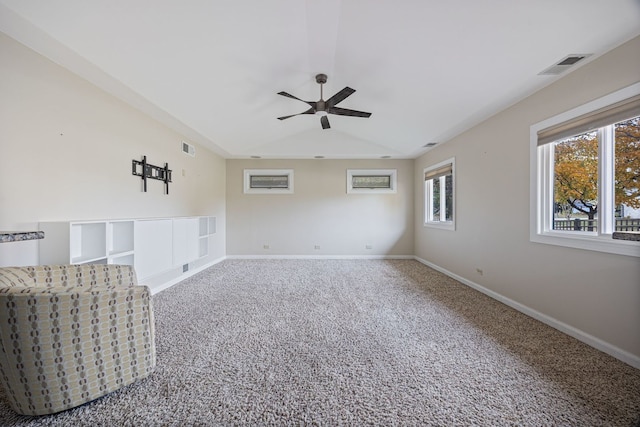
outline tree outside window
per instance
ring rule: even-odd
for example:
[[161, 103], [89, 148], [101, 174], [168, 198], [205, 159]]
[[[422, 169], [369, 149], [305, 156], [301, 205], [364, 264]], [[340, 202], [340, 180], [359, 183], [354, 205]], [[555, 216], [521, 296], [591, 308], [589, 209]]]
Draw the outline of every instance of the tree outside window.
[[607, 133], [612, 134], [613, 152], [613, 187], [615, 214], [615, 230], [630, 231], [640, 231], [640, 116], [590, 132], [564, 139], [554, 143], [554, 214], [553, 229], [594, 232], [598, 229], [598, 211], [601, 204], [599, 198], [602, 193], [598, 179], [601, 159], [599, 155], [602, 151], [600, 145], [605, 143]]

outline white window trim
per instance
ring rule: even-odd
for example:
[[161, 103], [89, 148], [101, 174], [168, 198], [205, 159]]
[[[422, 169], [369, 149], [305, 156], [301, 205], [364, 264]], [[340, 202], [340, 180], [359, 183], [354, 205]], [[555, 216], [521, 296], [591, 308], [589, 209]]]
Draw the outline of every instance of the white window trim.
[[[397, 193], [397, 169], [347, 169], [346, 183], [347, 187], [347, 194], [372, 194]], [[353, 180], [352, 181], [353, 176], [358, 176], [360, 175], [385, 176], [390, 176], [390, 188], [353, 188], [352, 184]]]
[[[530, 241], [539, 243], [632, 256], [640, 257], [640, 246], [639, 242], [612, 239], [612, 230], [606, 226], [598, 227], [598, 231], [593, 233], [583, 232], [557, 231], [552, 229], [552, 208], [548, 203], [552, 203], [553, 185], [553, 156], [552, 143], [538, 147], [537, 140], [539, 131], [564, 122], [634, 96], [640, 94], [640, 82], [620, 90], [530, 126]], [[608, 177], [612, 174], [605, 168], [599, 167], [599, 176], [600, 188], [599, 200], [604, 200], [605, 192], [613, 192], [613, 185]], [[599, 153], [601, 160], [600, 164], [606, 164], [612, 155], [612, 145], [610, 135], [605, 135], [600, 131], [599, 138], [604, 142], [599, 149]], [[605, 216], [600, 216], [600, 223], [607, 221], [605, 210], [613, 208], [604, 206], [600, 212]]]
[[[244, 169], [244, 194], [294, 194], [294, 173], [293, 169]], [[288, 178], [288, 188], [250, 188], [250, 177], [254, 175], [268, 176], [275, 175], [273, 176], [286, 175]]]
[[[429, 227], [452, 231], [455, 231], [456, 227], [456, 204], [457, 206], [456, 197], [456, 174], [455, 157], [454, 157], [428, 167], [423, 170], [422, 179], [424, 181], [423, 188], [424, 199], [423, 212], [424, 227]], [[452, 197], [453, 203], [453, 221], [428, 221], [427, 218], [428, 214], [427, 203], [432, 204], [431, 197], [428, 197], [427, 184], [428, 181], [424, 180], [425, 174], [430, 171], [447, 165], [452, 164], [452, 183], [453, 193]], [[445, 198], [445, 192], [441, 191], [441, 206], [444, 205], [443, 199]], [[441, 190], [444, 185], [444, 180], [441, 181]]]

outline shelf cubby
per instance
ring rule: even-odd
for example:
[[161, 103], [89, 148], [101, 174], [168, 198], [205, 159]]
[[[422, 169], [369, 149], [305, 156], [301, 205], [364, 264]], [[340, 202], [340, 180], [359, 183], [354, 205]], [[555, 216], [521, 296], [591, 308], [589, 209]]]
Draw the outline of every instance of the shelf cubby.
[[97, 261], [106, 257], [106, 235], [104, 222], [76, 223], [71, 225], [70, 232], [70, 247], [71, 251], [70, 256], [72, 264], [79, 264]]
[[116, 221], [108, 223], [109, 251], [109, 255], [119, 254], [120, 253], [129, 252], [134, 250], [134, 221]]

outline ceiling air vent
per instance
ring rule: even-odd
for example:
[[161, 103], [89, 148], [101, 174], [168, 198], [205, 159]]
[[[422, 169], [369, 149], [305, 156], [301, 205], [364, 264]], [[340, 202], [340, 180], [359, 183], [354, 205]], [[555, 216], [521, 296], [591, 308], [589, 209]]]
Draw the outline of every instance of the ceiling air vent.
[[184, 141], [182, 141], [182, 152], [189, 155], [193, 157], [195, 157], [195, 147], [192, 145]]
[[428, 143], [423, 146], [424, 148], [428, 148], [436, 146], [439, 143], [435, 142], [430, 142]]
[[593, 54], [570, 54], [559, 61], [550, 67], [539, 73], [539, 75], [558, 75], [564, 72], [568, 69], [572, 67], [577, 63], [592, 55]]

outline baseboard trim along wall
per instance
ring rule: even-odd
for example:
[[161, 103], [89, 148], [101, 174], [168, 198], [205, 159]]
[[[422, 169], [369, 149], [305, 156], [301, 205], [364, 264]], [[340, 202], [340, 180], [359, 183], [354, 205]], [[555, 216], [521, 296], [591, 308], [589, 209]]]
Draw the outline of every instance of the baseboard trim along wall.
[[228, 255], [225, 259], [321, 259], [344, 259], [346, 260], [355, 259], [415, 259], [414, 255]]
[[221, 257], [205, 264], [201, 266], [191, 269], [183, 273], [179, 276], [167, 281], [157, 285], [150, 285], [151, 294], [154, 295], [162, 291], [167, 289], [176, 284], [210, 267], [223, 261], [227, 257]]
[[588, 345], [606, 353], [636, 368], [640, 369], [640, 357], [619, 348], [613, 345], [554, 318], [539, 312], [529, 307], [486, 288], [472, 281], [451, 272], [437, 265], [418, 257], [412, 257], [417, 261], [454, 279], [486, 295], [511, 307], [518, 311], [544, 323]]

